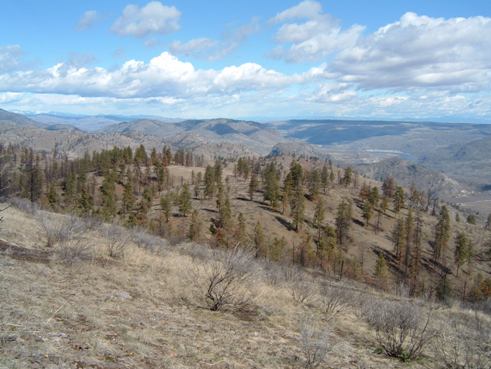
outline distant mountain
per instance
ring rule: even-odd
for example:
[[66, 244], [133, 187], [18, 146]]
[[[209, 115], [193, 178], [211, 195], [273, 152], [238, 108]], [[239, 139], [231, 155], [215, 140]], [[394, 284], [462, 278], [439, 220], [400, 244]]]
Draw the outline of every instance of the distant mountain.
[[247, 154], [263, 155], [269, 153], [272, 147], [278, 142], [282, 140], [282, 135], [268, 125], [256, 122], [226, 119], [188, 120], [176, 123], [171, 123], [154, 120], [145, 119], [121, 123], [107, 127], [104, 132], [118, 133], [137, 140], [159, 143], [165, 143], [180, 148], [197, 150], [209, 157], [215, 149], [220, 148], [220, 155], [228, 156], [227, 151], [235, 154], [241, 151]]
[[159, 119], [160, 121], [171, 122], [175, 122], [180, 121], [180, 119], [166, 118], [162, 118], [138, 116], [101, 115], [72, 115], [52, 113], [48, 114], [32, 114], [26, 115], [31, 119], [37, 122], [48, 125], [63, 124], [70, 125], [85, 131], [92, 132], [102, 130], [108, 127], [122, 122], [131, 121], [137, 119]]
[[435, 171], [415, 163], [397, 158], [391, 158], [372, 164], [361, 164], [356, 167], [362, 173], [374, 179], [381, 181], [390, 176], [396, 179], [396, 181], [406, 187], [413, 185], [420, 189], [431, 192], [441, 198], [452, 199], [458, 196], [464, 195], [468, 193], [468, 189], [460, 183], [443, 173]]
[[10, 127], [34, 127], [38, 126], [38, 123], [21, 114], [14, 113], [1, 109], [0, 110], [0, 125], [5, 129], [7, 125]]

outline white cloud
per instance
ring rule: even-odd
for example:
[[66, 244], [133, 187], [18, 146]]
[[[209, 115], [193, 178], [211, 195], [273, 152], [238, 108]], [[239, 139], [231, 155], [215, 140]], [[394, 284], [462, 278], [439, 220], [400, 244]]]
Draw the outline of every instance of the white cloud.
[[179, 22], [181, 14], [179, 10], [173, 6], [167, 6], [158, 1], [152, 1], [141, 8], [135, 5], [127, 5], [123, 11], [123, 14], [116, 20], [111, 29], [116, 33], [125, 36], [129, 36], [142, 37], [152, 33], [166, 34], [179, 30]]
[[481, 17], [457, 18], [433, 18], [412, 13], [406, 13], [396, 22], [386, 25], [367, 37], [359, 39], [356, 45], [339, 53], [330, 68], [331, 71], [336, 72], [341, 80], [353, 83], [364, 89], [395, 88], [399, 89], [440, 87], [449, 90], [478, 90], [489, 84], [491, 75], [491, 18]]
[[20, 59], [23, 53], [21, 47], [18, 45], [7, 45], [5, 46], [0, 46], [0, 73], [10, 71], [15, 69], [21, 66], [21, 61]]
[[[269, 21], [272, 23], [283, 23], [276, 34], [276, 40], [281, 45], [273, 51], [272, 55], [293, 62], [300, 62], [318, 60], [340, 50], [354, 46], [361, 34], [364, 28], [358, 25], [355, 25], [345, 30], [341, 28], [339, 21], [330, 15], [323, 12], [321, 4], [314, 1], [305, 1], [278, 14]], [[302, 20], [298, 23], [290, 23], [295, 20]]]
[[188, 56], [195, 55], [200, 55], [217, 45], [217, 42], [208, 38], [198, 38], [196, 39], [192, 39], [186, 42], [176, 41], [172, 42], [170, 46], [170, 50], [173, 54], [178, 55], [183, 55]]
[[77, 26], [77, 30], [81, 31], [85, 30], [89, 28], [98, 20], [99, 16], [98, 12], [94, 10], [87, 10], [89, 11], [85, 11], [78, 22]]
[[322, 6], [319, 2], [315, 1], [306, 0], [298, 4], [279, 13], [271, 19], [271, 22], [282, 22], [286, 20], [302, 18], [314, 18], [322, 14]]
[[237, 28], [226, 31], [222, 40], [214, 40], [207, 38], [200, 38], [192, 39], [186, 42], [176, 41], [170, 45], [170, 50], [173, 54], [205, 58], [212, 61], [224, 58], [235, 50], [253, 34], [259, 31], [260, 27], [260, 23], [258, 18], [252, 18], [251, 21]]
[[42, 71], [27, 70], [0, 74], [0, 91], [45, 93], [74, 94], [87, 97], [106, 96], [124, 98], [171, 97], [175, 98], [203, 96], [210, 94], [222, 95], [238, 91], [248, 92], [258, 90], [277, 89], [309, 80], [316, 74], [310, 71], [302, 75], [286, 75], [273, 70], [267, 69], [256, 63], [246, 63], [236, 66], [228, 66], [221, 70], [207, 69], [196, 69], [191, 63], [182, 61], [168, 52], [163, 52], [146, 63], [138, 60], [128, 60], [117, 69], [111, 70], [100, 67], [89, 67], [78, 66], [68, 63], [59, 63]]

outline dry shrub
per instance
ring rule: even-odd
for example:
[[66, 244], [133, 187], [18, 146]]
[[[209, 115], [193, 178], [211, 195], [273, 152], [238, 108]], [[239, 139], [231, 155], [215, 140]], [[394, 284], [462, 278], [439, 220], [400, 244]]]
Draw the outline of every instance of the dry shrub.
[[39, 210], [39, 206], [36, 204], [25, 198], [13, 197], [8, 200], [11, 205], [24, 212], [31, 215], [36, 215], [37, 211]]
[[44, 212], [39, 212], [38, 214], [40, 218], [40, 223], [46, 235], [46, 247], [52, 247], [58, 244], [65, 243], [68, 241], [79, 238], [88, 228], [88, 223], [87, 223], [81, 219], [74, 216], [52, 216], [51, 214]]
[[254, 272], [253, 254], [247, 252], [239, 248], [235, 248], [231, 250], [212, 250], [212, 259], [199, 265], [192, 274], [197, 296], [200, 301], [204, 301], [205, 305], [209, 310], [216, 311], [226, 310], [243, 312], [248, 311], [252, 308], [254, 295], [252, 288]]
[[330, 331], [326, 326], [320, 325], [318, 322], [311, 318], [307, 318], [301, 322], [300, 333], [300, 340], [301, 348], [305, 358], [305, 368], [318, 368], [325, 360], [330, 348], [329, 342], [330, 336]]
[[453, 317], [448, 321], [441, 324], [438, 335], [435, 340], [434, 349], [435, 355], [442, 368], [455, 369], [472, 369], [491, 368], [491, 327], [477, 312], [472, 316], [460, 316], [459, 318]]
[[335, 287], [331, 285], [324, 285], [321, 289], [320, 297], [319, 299], [321, 308], [326, 315], [328, 316], [328, 320], [330, 320], [343, 311], [348, 309], [353, 299], [352, 293], [351, 292], [339, 287]]
[[124, 258], [125, 253], [130, 237], [128, 231], [121, 227], [113, 225], [109, 225], [102, 228], [101, 232], [105, 240], [106, 244], [107, 255], [112, 258], [119, 259]]
[[143, 230], [137, 230], [132, 231], [131, 237], [132, 241], [139, 247], [155, 253], [161, 251], [167, 245], [165, 240], [159, 237], [154, 236], [148, 233]]
[[424, 309], [412, 303], [373, 299], [366, 302], [362, 308], [362, 315], [372, 328], [375, 329], [377, 341], [383, 351], [387, 356], [399, 358], [404, 361], [411, 360], [419, 357], [422, 351], [430, 342], [434, 336], [434, 332], [429, 325], [431, 317], [431, 311], [424, 312]]
[[80, 239], [68, 239], [58, 244], [54, 251], [57, 259], [65, 264], [70, 265], [80, 262], [89, 261], [93, 259], [93, 248], [86, 240], [78, 238]]

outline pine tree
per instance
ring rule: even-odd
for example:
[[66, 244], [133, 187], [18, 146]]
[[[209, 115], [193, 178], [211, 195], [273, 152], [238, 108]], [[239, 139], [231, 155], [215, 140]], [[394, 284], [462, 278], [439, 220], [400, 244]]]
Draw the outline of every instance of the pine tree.
[[305, 205], [305, 201], [303, 191], [300, 189], [296, 191], [294, 195], [294, 199], [292, 209], [293, 222], [294, 226], [296, 232], [299, 232], [302, 226], [304, 219]]
[[104, 220], [108, 221], [112, 219], [116, 214], [116, 198], [115, 185], [114, 176], [115, 178], [114, 172], [110, 171], [104, 178], [101, 188], [102, 199], [101, 210], [101, 214]]
[[319, 171], [317, 169], [313, 169], [309, 174], [308, 188], [310, 197], [312, 201], [315, 201], [318, 197], [321, 185], [321, 180]]
[[237, 242], [243, 247], [244, 247], [248, 246], [249, 242], [248, 243], [247, 229], [244, 216], [241, 212], [238, 216], [237, 219], [237, 227], [235, 237], [236, 242]]
[[268, 254], [269, 254], [270, 259], [274, 261], [279, 261], [283, 258], [285, 248], [287, 243], [285, 238], [284, 237], [280, 238], [275, 237], [272, 243]]
[[406, 239], [405, 242], [404, 259], [405, 273], [407, 274], [409, 266], [411, 254], [412, 254], [412, 245], [414, 237], [414, 222], [412, 210], [413, 209], [409, 208], [405, 223], [405, 235]]
[[389, 275], [387, 264], [385, 259], [383, 255], [379, 254], [376, 264], [375, 269], [375, 276], [376, 282], [378, 287], [385, 290], [387, 289], [388, 279], [388, 273]]
[[369, 225], [370, 220], [373, 214], [373, 208], [371, 203], [369, 202], [371, 201], [366, 200], [363, 205], [363, 217], [365, 220], [365, 227], [368, 227]]
[[450, 238], [450, 218], [448, 210], [446, 206], [442, 206], [438, 217], [438, 221], [435, 228], [435, 235], [434, 248], [433, 253], [434, 259], [439, 261], [443, 258], [448, 245], [448, 242]]
[[461, 267], [470, 261], [472, 256], [472, 243], [464, 232], [459, 232], [456, 238], [455, 245], [454, 260], [457, 267], [457, 277]]
[[346, 187], [347, 187], [352, 183], [353, 175], [353, 169], [350, 167], [349, 167], [344, 170], [344, 174], [342, 180], [342, 184]]
[[420, 270], [421, 258], [422, 229], [422, 222], [421, 215], [418, 210], [416, 218], [416, 223], [413, 240], [412, 255], [410, 265], [410, 295], [413, 296], [416, 294], [418, 287], [418, 283]]
[[318, 202], [317, 200], [316, 208], [315, 208], [313, 221], [314, 227], [316, 227], [318, 231], [317, 241], [319, 244], [321, 237], [321, 233], [325, 219], [325, 207], [324, 202], [322, 198], [319, 198]]
[[396, 213], [398, 213], [404, 206], [404, 191], [402, 187], [398, 186], [395, 191], [393, 199], [394, 211]]
[[186, 217], [192, 207], [191, 202], [191, 194], [189, 190], [189, 187], [187, 183], [185, 183], [182, 188], [180, 193], [178, 197], [178, 204], [179, 210], [182, 216]]
[[403, 264], [406, 247], [406, 233], [405, 224], [403, 220], [399, 219], [396, 223], [392, 232], [392, 240], [394, 247], [394, 252], [396, 256], [399, 267]]
[[254, 229], [254, 244], [256, 257], [266, 257], [267, 255], [267, 243], [265, 235], [262, 227], [259, 221], [258, 221]]
[[172, 208], [173, 198], [172, 194], [169, 193], [163, 196], [162, 196], [160, 200], [161, 210], [165, 217], [166, 223], [168, 223], [172, 212]]
[[278, 172], [275, 163], [271, 162], [265, 169], [264, 176], [265, 181], [264, 196], [264, 200], [270, 202], [272, 208], [276, 208], [279, 197], [279, 183]]
[[323, 190], [324, 195], [327, 191], [327, 189], [329, 182], [329, 177], [328, 168], [326, 164], [324, 164], [322, 168], [321, 175], [321, 183]]
[[199, 216], [198, 210], [194, 209], [192, 213], [190, 226], [189, 231], [189, 239], [196, 242], [197, 240], [198, 242], [201, 237], [202, 233], [202, 224], [200, 219]]
[[128, 180], [125, 184], [124, 186], [122, 202], [122, 214], [127, 214], [134, 208], [135, 200], [134, 194], [133, 191], [132, 181]]
[[213, 167], [212, 167], [208, 165], [206, 168], [204, 177], [205, 185], [205, 197], [208, 199], [212, 198], [215, 194], [215, 176]]
[[352, 205], [351, 201], [343, 200], [339, 205], [337, 209], [336, 224], [336, 231], [338, 242], [340, 245], [344, 244], [348, 237], [351, 224], [352, 214]]
[[249, 190], [248, 188], [249, 193], [249, 197], [251, 201], [254, 199], [254, 194], [257, 189], [258, 185], [257, 181], [257, 177], [254, 171], [251, 175], [249, 185]]
[[219, 216], [219, 227], [227, 231], [230, 230], [232, 223], [232, 213], [231, 209], [229, 196], [228, 192], [224, 189], [222, 184], [220, 183], [218, 187], [217, 205]]
[[58, 207], [59, 201], [59, 197], [54, 184], [50, 184], [48, 189], [47, 200], [48, 198], [48, 203], [51, 209], [56, 210]]

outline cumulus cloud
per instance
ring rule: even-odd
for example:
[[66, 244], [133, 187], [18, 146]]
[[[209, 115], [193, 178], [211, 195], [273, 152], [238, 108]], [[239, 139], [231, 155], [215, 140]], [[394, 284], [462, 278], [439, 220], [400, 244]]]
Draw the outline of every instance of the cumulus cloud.
[[112, 27], [112, 31], [120, 35], [125, 36], [143, 37], [149, 34], [167, 34], [178, 30], [181, 13], [176, 7], [165, 5], [158, 1], [152, 1], [142, 7], [135, 5], [128, 5], [124, 8], [123, 13], [115, 22]]
[[[343, 49], [351, 47], [355, 45], [364, 28], [358, 25], [354, 25], [347, 29], [342, 29], [339, 20], [324, 12], [320, 3], [308, 0], [302, 2], [297, 5], [279, 13], [269, 21], [272, 23], [280, 23], [282, 24], [276, 34], [276, 40], [280, 45], [271, 53], [275, 57], [285, 59], [291, 62], [303, 62], [307, 61], [318, 60]], [[297, 20], [301, 22], [293, 22]]]
[[85, 11], [78, 22], [77, 26], [77, 30], [82, 31], [87, 29], [91, 27], [98, 20], [99, 16], [98, 12], [94, 10], [87, 10], [89, 11]]
[[477, 90], [490, 83], [491, 56], [491, 18], [481, 17], [457, 18], [444, 19], [418, 15], [414, 13], [406, 13], [398, 21], [382, 27], [372, 34], [360, 39], [353, 47], [345, 49], [338, 54], [330, 69], [337, 74], [342, 81], [351, 82], [365, 89], [394, 88], [400, 89], [437, 87], [469, 91]]
[[25, 91], [40, 93], [74, 94], [89, 97], [107, 96], [123, 98], [172, 97], [177, 98], [203, 96], [209, 94], [225, 94], [241, 91], [247, 91], [273, 89], [280, 89], [286, 86], [308, 80], [313, 75], [310, 71], [302, 75], [286, 75], [273, 70], [267, 69], [256, 63], [246, 63], [236, 66], [228, 66], [221, 70], [207, 69], [196, 69], [191, 63], [182, 61], [168, 52], [164, 52], [146, 62], [137, 60], [128, 60], [117, 69], [111, 70], [100, 67], [90, 67], [78, 66], [71, 63], [59, 63], [49, 68], [39, 71], [28, 70], [11, 73], [0, 74], [0, 90], [16, 92]]

